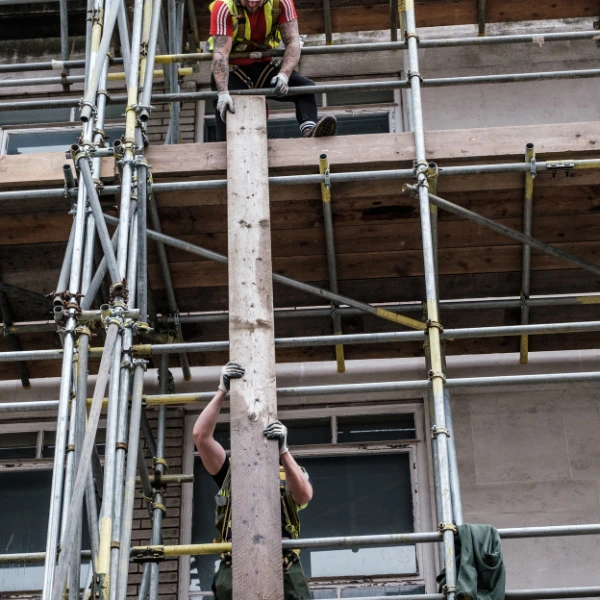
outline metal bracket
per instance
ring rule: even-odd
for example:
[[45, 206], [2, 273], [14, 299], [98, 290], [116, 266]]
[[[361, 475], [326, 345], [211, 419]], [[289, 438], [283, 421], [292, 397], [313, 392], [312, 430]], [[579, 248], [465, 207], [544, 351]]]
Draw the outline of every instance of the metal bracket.
[[536, 159], [532, 158], [530, 162], [530, 175], [532, 179], [535, 179], [537, 175]]
[[438, 525], [438, 530], [441, 534], [445, 531], [451, 531], [457, 535], [458, 531], [457, 526], [453, 523], [448, 523], [440, 522]]
[[92, 593], [93, 598], [100, 599], [104, 595], [103, 591], [105, 588], [104, 582], [105, 582], [105, 573], [96, 573], [93, 578]]
[[330, 169], [328, 167], [325, 171], [324, 176], [324, 184], [327, 190], [331, 189]]
[[569, 170], [574, 169], [575, 165], [574, 161], [546, 161], [546, 168], [552, 172], [552, 176], [555, 177], [558, 170], [564, 170], [567, 177], [569, 176]]
[[164, 546], [156, 546], [150, 547], [135, 548], [131, 550], [131, 559], [135, 562], [141, 563], [150, 562], [156, 562], [164, 560], [165, 556], [164, 551]]
[[442, 379], [442, 380], [445, 384], [446, 380], [445, 373], [437, 371], [431, 370], [428, 373], [428, 375], [429, 381], [433, 381], [433, 379], [438, 378]]
[[446, 428], [440, 427], [436, 425], [433, 425], [431, 429], [432, 429], [432, 434], [434, 437], [438, 435], [446, 435], [450, 439], [451, 435], [450, 431]]

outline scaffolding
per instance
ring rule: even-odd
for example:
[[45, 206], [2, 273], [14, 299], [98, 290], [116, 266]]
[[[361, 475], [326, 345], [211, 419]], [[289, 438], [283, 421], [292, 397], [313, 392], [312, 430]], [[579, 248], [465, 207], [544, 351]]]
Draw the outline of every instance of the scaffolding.
[[[229, 341], [184, 343], [182, 323], [227, 321], [229, 313], [180, 315], [164, 246], [169, 246], [227, 265], [228, 257], [162, 233], [154, 193], [227, 188], [227, 180], [154, 183], [144, 153], [145, 131], [153, 105], [169, 104], [172, 113], [166, 142], [179, 142], [179, 102], [214, 99], [215, 92], [180, 93], [178, 77], [190, 73], [179, 65], [212, 59], [207, 53], [182, 53], [184, 3], [167, 2], [168, 22], [163, 24], [159, 0], [135, 0], [131, 28], [122, 1], [92, 0], [85, 60], [68, 60], [66, 0], [61, 0], [61, 78], [11, 80], [10, 85], [25, 85], [86, 83], [82, 101], [62, 98], [0, 103], [0, 110], [81, 106], [82, 135], [68, 152], [79, 177], [65, 169], [65, 188], [0, 192], [0, 202], [69, 197], [76, 203], [75, 217], [54, 298], [54, 322], [14, 324], [4, 292], [0, 290], [4, 332], [12, 341], [12, 351], [0, 353], [0, 362], [17, 362], [24, 387], [28, 385], [27, 361], [61, 361], [60, 399], [0, 404], [0, 414], [43, 410], [57, 414], [56, 448], [68, 449], [55, 454], [46, 553], [0, 555], [0, 564], [45, 563], [43, 600], [78, 599], [83, 586], [86, 597], [120, 600], [126, 597], [130, 560], [144, 562], [139, 598], [158, 599], [161, 561], [169, 557], [220, 553], [231, 549], [231, 544], [162, 545], [165, 485], [192, 481], [191, 475], [166, 476], [165, 435], [167, 407], [211, 399], [212, 393], [177, 394], [169, 385], [168, 357], [178, 353], [185, 380], [191, 377], [187, 353], [229, 350]], [[404, 53], [406, 79], [389, 82], [331, 84], [291, 89], [289, 94], [406, 89], [415, 144], [415, 164], [411, 169], [331, 173], [326, 153], [319, 157], [320, 174], [268, 177], [268, 186], [321, 184], [325, 220], [329, 290], [273, 273], [273, 281], [328, 301], [329, 307], [297, 310], [275, 310], [275, 317], [332, 315], [334, 335], [276, 338], [274, 347], [335, 346], [338, 372], [344, 372], [344, 345], [423, 341], [428, 370], [422, 380], [277, 388], [277, 397], [417, 390], [427, 391], [432, 408], [434, 471], [438, 532], [283, 541], [283, 548], [343, 548], [429, 543], [441, 544], [447, 584], [443, 594], [387, 596], [407, 600], [453, 600], [456, 587], [455, 532], [463, 520], [448, 390], [472, 387], [600, 380], [600, 372], [457, 378], [446, 377], [443, 340], [505, 336], [519, 336], [522, 364], [528, 360], [528, 335], [600, 331], [600, 321], [529, 325], [529, 307], [600, 303], [600, 294], [533, 296], [530, 292], [530, 252], [533, 248], [600, 276], [600, 266], [531, 237], [531, 204], [536, 173], [600, 168], [600, 159], [536, 161], [533, 143], [526, 146], [524, 163], [439, 167], [427, 160], [420, 90], [431, 87], [599, 77], [600, 69], [428, 79], [420, 75], [418, 49], [533, 42], [537, 36], [517, 35], [418, 40], [413, 0], [391, 3], [391, 42], [332, 46], [330, 1], [323, 2], [327, 46], [303, 48], [303, 55], [392, 50]], [[416, 180], [402, 190], [419, 201], [426, 294], [426, 300], [394, 306], [370, 304], [339, 294], [331, 217], [330, 186], [345, 181]], [[438, 300], [437, 209], [447, 210], [514, 240], [523, 246], [521, 297], [466, 300]], [[490, 173], [522, 173], [525, 181], [525, 230], [515, 231], [436, 195], [437, 178]], [[176, 337], [166, 343], [134, 344], [139, 333], [148, 334], [147, 239], [156, 242], [170, 313], [161, 317], [175, 327]], [[440, 312], [491, 307], [521, 308], [520, 326], [443, 329]], [[343, 316], [367, 313], [413, 330], [349, 335], [341, 333]], [[502, 539], [544, 536], [599, 535], [598, 524], [501, 529]], [[132, 520], [135, 490], [140, 485], [152, 518], [152, 531], [148, 546], [132, 546]], [[128, 94], [107, 96], [110, 39], [117, 28], [124, 53], [111, 64], [123, 64]], [[107, 103], [126, 103], [126, 135], [109, 149], [105, 146], [103, 127]], [[506, 593], [509, 600], [600, 596], [600, 588], [513, 590]], [[21, 351], [17, 335], [24, 333], [54, 331], [59, 327], [62, 350]], [[93, 467], [98, 424], [103, 407], [107, 409], [106, 454], [100, 483]], [[144, 395], [143, 380], [149, 357], [159, 356], [160, 394]], [[100, 158], [114, 157], [120, 176], [120, 185], [101, 185]], [[595, 30], [544, 35], [544, 42], [597, 38]], [[0, 73], [56, 69], [53, 62], [0, 66]], [[119, 195], [119, 219], [103, 214], [100, 195]], [[87, 397], [88, 359], [101, 358], [92, 399]], [[155, 64], [162, 64], [169, 93], [157, 94], [152, 91]], [[105, 279], [110, 285], [110, 302], [94, 310], [91, 302]], [[140, 444], [140, 430], [153, 457], [153, 476], [149, 476]], [[91, 551], [81, 552], [84, 505], [91, 539]], [[94, 577], [80, 585], [81, 558], [92, 561]], [[158, 407], [158, 431], [154, 440], [145, 407]], [[98, 235], [104, 258], [94, 273], [94, 236]], [[106, 329], [102, 347], [90, 346], [92, 329]], [[485, 34], [486, 1], [479, 0], [479, 34]], [[231, 93], [270, 97], [269, 88]], [[86, 76], [68, 76], [68, 69], [86, 67]], [[102, 505], [97, 507], [95, 486], [102, 486]], [[106, 224], [118, 227], [112, 240]], [[200, 46], [197, 30], [193, 31], [196, 49]], [[399, 27], [406, 41], [397, 41]], [[277, 49], [262, 56], [282, 55]]]

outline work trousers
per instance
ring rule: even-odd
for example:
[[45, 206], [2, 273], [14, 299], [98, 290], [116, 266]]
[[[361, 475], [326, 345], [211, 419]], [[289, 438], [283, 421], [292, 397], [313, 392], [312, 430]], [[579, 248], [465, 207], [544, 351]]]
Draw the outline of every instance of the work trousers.
[[[271, 87], [271, 79], [280, 72], [280, 64], [276, 60], [267, 62], [256, 62], [249, 65], [232, 66], [229, 75], [228, 90], [258, 89]], [[306, 124], [313, 127], [317, 120], [317, 106], [315, 94], [302, 94], [304, 95], [275, 97], [273, 99], [283, 102], [294, 102], [296, 110], [296, 117], [299, 125]], [[216, 126], [216, 141], [222, 141], [226, 140], [226, 126], [216, 109], [217, 102], [216, 98], [212, 103], [215, 108]], [[315, 85], [313, 81], [305, 77], [296, 71], [293, 71], [289, 79], [289, 87], [308, 86]], [[211, 90], [217, 91], [216, 82], [211, 74]]]
[[[300, 562], [296, 560], [288, 569], [284, 571], [284, 600], [310, 600], [311, 597], [306, 576], [305, 576]], [[232, 568], [224, 562], [221, 563], [214, 579], [212, 588], [215, 595], [215, 600], [232, 600]]]

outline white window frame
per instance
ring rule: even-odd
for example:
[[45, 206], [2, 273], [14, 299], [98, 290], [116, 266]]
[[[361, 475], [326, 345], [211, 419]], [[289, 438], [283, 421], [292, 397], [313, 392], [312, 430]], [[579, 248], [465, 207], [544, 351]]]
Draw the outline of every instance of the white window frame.
[[[52, 471], [54, 464], [54, 457], [43, 458], [42, 454], [44, 443], [44, 432], [56, 431], [57, 427], [56, 421], [32, 421], [23, 423], [0, 423], [0, 434], [15, 433], [28, 433], [37, 432], [36, 454], [36, 458], [32, 459], [25, 459], [21, 458], [0, 460], [0, 477], [5, 473], [23, 472], [32, 471]], [[32, 598], [31, 594], [41, 592], [41, 590], [28, 590], [9, 592], [10, 597], [19, 598]], [[106, 419], [101, 419], [98, 424], [98, 429], [106, 429]], [[87, 582], [82, 578], [80, 584], [82, 591]], [[105, 458], [101, 456], [101, 463]]]
[[[45, 470], [52, 470], [54, 465], [54, 457], [43, 458], [42, 454], [44, 443], [44, 432], [56, 431], [57, 427], [56, 421], [32, 421], [23, 423], [0, 423], [0, 434], [15, 433], [28, 433], [37, 432], [36, 457], [32, 459], [19, 458], [13, 459], [0, 459], [0, 474], [7, 472], [38, 471]], [[101, 419], [98, 424], [98, 429], [106, 429], [106, 419]], [[100, 456], [102, 463], [105, 457]]]
[[[322, 105], [318, 108], [320, 116], [348, 114], [356, 115], [365, 114], [384, 113], [388, 114], [390, 134], [404, 131], [404, 125], [401, 90], [394, 90], [394, 101], [386, 103], [372, 103], [328, 106], [327, 93], [318, 93], [322, 98]], [[206, 114], [205, 107], [205, 101], [197, 101], [196, 106], [196, 128], [195, 139], [196, 143], [209, 143], [204, 141], [204, 134], [207, 122], [214, 120], [214, 114]], [[281, 109], [270, 111], [269, 120], [294, 119], [296, 115], [294, 105], [281, 104]], [[399, 77], [369, 78], [360, 77], [347, 79], [336, 79], [334, 83], [367, 83], [371, 81], [394, 81], [400, 79]], [[199, 91], [209, 91], [209, 87], [201, 86]]]
[[[408, 452], [410, 458], [414, 527], [415, 532], [431, 531], [433, 526], [431, 486], [430, 482], [429, 441], [425, 436], [429, 423], [422, 402], [400, 403], [387, 400], [379, 406], [337, 406], [328, 408], [286, 409], [279, 411], [279, 416], [283, 421], [331, 418], [333, 435], [332, 444], [291, 447], [296, 458], [308, 457], [354, 455], [372, 453], [384, 454]], [[411, 440], [396, 440], [393, 444], [378, 442], [357, 442], [338, 444], [335, 435], [337, 428], [335, 421], [338, 416], [371, 416], [372, 415], [413, 414], [415, 419], [416, 438]], [[435, 592], [435, 550], [432, 544], [416, 544], [417, 576], [388, 577], [365, 577], [363, 582], [357, 582], [358, 577], [320, 578], [313, 580], [311, 588], [322, 589], [339, 589], [351, 587], [364, 588], [367, 596], [367, 588], [398, 582], [424, 585], [427, 593]], [[182, 492], [181, 514], [180, 518], [181, 544], [191, 544], [191, 527], [193, 508], [193, 486], [184, 486]], [[185, 444], [183, 454], [183, 473], [193, 473], [195, 456], [199, 455], [193, 445], [192, 429], [199, 413], [195, 412], [185, 416]], [[190, 556], [180, 558], [179, 573], [179, 600], [188, 600], [203, 597], [196, 593], [190, 594]], [[229, 423], [229, 415], [222, 413], [219, 417], [218, 423]]]
[[[73, 134], [73, 141], [74, 143], [81, 134], [82, 127], [72, 122], [61, 122], [63, 123], [41, 124], [37, 124], [7, 125], [0, 128], [0, 156], [7, 155], [7, 146], [11, 135], [19, 135], [30, 134], [34, 132], [46, 133], [71, 131]], [[113, 129], [124, 127], [124, 120], [114, 120], [112, 119], [105, 122], [103, 130], [107, 132]]]

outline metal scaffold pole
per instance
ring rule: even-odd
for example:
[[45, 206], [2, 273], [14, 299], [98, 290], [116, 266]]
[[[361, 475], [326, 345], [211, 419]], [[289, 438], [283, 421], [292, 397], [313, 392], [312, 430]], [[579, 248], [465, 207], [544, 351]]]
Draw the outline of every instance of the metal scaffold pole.
[[435, 258], [430, 215], [428, 188], [428, 164], [426, 156], [421, 91], [421, 76], [419, 72], [418, 41], [416, 30], [415, 9], [414, 0], [406, 0], [403, 7], [406, 20], [406, 41], [408, 46], [409, 68], [408, 76], [411, 92], [409, 100], [412, 106], [415, 145], [417, 181], [421, 223], [426, 297], [427, 329], [431, 367], [429, 375], [433, 405], [433, 417], [432, 428], [435, 451], [434, 476], [438, 481], [441, 505], [438, 509], [442, 520], [440, 526], [443, 532], [444, 560], [446, 579], [446, 591], [448, 600], [454, 600], [456, 585], [456, 565], [455, 561], [453, 513], [450, 489], [450, 473], [448, 440], [449, 432], [446, 426], [444, 391], [445, 376], [443, 369], [442, 347], [440, 334], [442, 329], [439, 316]]

